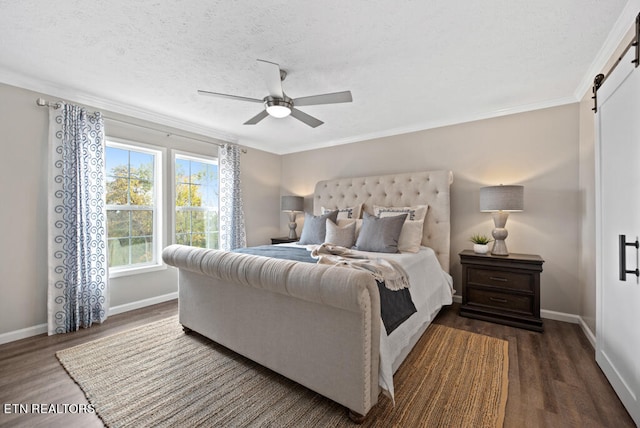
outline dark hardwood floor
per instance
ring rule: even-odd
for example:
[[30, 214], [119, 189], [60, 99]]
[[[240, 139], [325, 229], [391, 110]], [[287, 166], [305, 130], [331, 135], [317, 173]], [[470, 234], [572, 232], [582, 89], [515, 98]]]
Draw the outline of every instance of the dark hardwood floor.
[[0, 401], [3, 407], [0, 412], [0, 426], [15, 427], [104, 427], [101, 421], [94, 413], [79, 414], [60, 413], [38, 414], [23, 414], [5, 413], [6, 404], [73, 404], [88, 403], [83, 393], [62, 367], [54, 354], [59, 351], [99, 338], [142, 325], [177, 314], [177, 300], [164, 303], [109, 317], [106, 322], [72, 333], [51, 336], [41, 335], [5, 344], [0, 346]]
[[434, 322], [456, 328], [507, 340], [509, 344], [509, 388], [504, 427], [635, 427], [634, 423], [595, 361], [595, 352], [579, 325], [544, 319], [544, 333], [540, 333], [483, 321], [458, 316], [459, 305], [455, 305], [440, 312]]
[[[452, 327], [501, 338], [509, 342], [509, 392], [504, 427], [631, 427], [635, 426], [595, 362], [593, 349], [577, 325], [549, 320], [545, 320], [545, 332], [541, 334], [502, 325], [459, 317], [457, 313], [459, 305], [443, 309], [434, 322]], [[177, 314], [177, 301], [172, 301], [110, 317], [106, 323], [71, 334], [51, 336], [41, 335], [0, 346], [0, 400], [3, 407], [0, 413], [0, 426], [99, 427], [103, 425], [95, 414], [30, 414], [6, 413], [7, 405], [16, 404], [76, 404], [87, 403], [83, 393], [66, 373], [55, 357], [57, 351]]]

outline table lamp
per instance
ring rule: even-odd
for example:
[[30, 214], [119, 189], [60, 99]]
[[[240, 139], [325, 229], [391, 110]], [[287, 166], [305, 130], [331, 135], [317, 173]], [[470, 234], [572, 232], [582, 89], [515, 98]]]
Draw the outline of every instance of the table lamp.
[[492, 212], [495, 227], [492, 233], [494, 239], [494, 243], [491, 254], [501, 256], [505, 256], [509, 255], [505, 242], [509, 232], [505, 228], [506, 223], [510, 212], [523, 211], [523, 186], [515, 185], [500, 185], [496, 186], [481, 187], [480, 192], [480, 211], [485, 212]]
[[296, 218], [297, 212], [303, 212], [304, 199], [300, 196], [295, 196], [287, 195], [281, 197], [281, 210], [288, 213], [289, 217], [289, 239], [297, 239], [296, 228], [297, 227]]

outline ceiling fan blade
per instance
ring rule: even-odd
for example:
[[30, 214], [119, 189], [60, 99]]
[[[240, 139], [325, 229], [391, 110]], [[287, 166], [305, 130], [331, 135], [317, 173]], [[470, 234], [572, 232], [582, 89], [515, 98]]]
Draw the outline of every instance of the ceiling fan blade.
[[303, 112], [294, 108], [291, 111], [291, 116], [301, 121], [311, 127], [315, 128], [325, 123], [318, 119]]
[[279, 65], [271, 62], [258, 59], [259, 65], [270, 96], [280, 98], [284, 97], [282, 86], [281, 71]]
[[269, 115], [265, 109], [258, 114], [250, 119], [243, 124], [246, 125], [255, 125]]
[[233, 95], [219, 93], [201, 90], [198, 90], [198, 94], [205, 95], [235, 99], [235, 100], [244, 101], [262, 103], [264, 102], [264, 100]]
[[352, 96], [350, 91], [342, 91], [344, 92], [339, 92], [303, 97], [297, 98], [293, 100], [294, 106], [304, 106], [324, 104], [343, 103], [348, 102], [352, 102]]

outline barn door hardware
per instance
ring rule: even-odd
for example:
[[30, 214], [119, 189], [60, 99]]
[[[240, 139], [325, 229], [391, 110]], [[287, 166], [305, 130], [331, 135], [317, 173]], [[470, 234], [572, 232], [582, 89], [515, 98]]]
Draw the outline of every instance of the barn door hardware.
[[640, 64], [640, 14], [638, 14], [636, 18], [636, 31], [635, 38], [632, 44], [635, 48], [635, 58], [633, 61], [634, 65], [635, 63], [636, 69]]
[[606, 79], [620, 62], [630, 48], [635, 47], [635, 57], [632, 61], [637, 69], [640, 65], [640, 13], [636, 16], [635, 23], [635, 36], [626, 47], [618, 59], [606, 74], [599, 74], [595, 77], [592, 90], [593, 94], [592, 98], [594, 101], [594, 108], [591, 109], [597, 114], [597, 91]]
[[640, 277], [640, 270], [637, 265], [635, 270], [626, 270], [626, 247], [629, 246], [636, 248], [636, 266], [637, 264], [638, 257], [637, 251], [640, 246], [638, 239], [636, 238], [635, 242], [626, 242], [626, 235], [619, 235], [619, 279], [622, 281], [626, 281], [626, 274], [635, 274], [636, 278]]
[[594, 79], [593, 89], [592, 87], [593, 96], [591, 97], [594, 101], [594, 108], [591, 109], [595, 112], [597, 112], [597, 91], [602, 84], [604, 80], [605, 76], [604, 74], [598, 74]]

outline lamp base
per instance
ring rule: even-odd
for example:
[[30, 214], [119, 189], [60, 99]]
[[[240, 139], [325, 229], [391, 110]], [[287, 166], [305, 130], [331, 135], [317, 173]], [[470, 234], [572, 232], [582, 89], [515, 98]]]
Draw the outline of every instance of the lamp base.
[[497, 240], [497, 238], [494, 242], [493, 249], [492, 247], [491, 253], [492, 255], [501, 256], [508, 256], [509, 254], [505, 243], [504, 240]]
[[508, 218], [509, 212], [499, 211], [492, 214], [493, 218], [495, 227], [492, 233], [494, 239], [494, 243], [491, 252], [492, 255], [501, 256], [507, 256], [509, 255], [505, 241], [508, 235], [508, 231], [504, 227]]
[[296, 217], [296, 213], [294, 212], [289, 212], [289, 233], [288, 238], [293, 239], [297, 239], [296, 226], [297, 228]]

